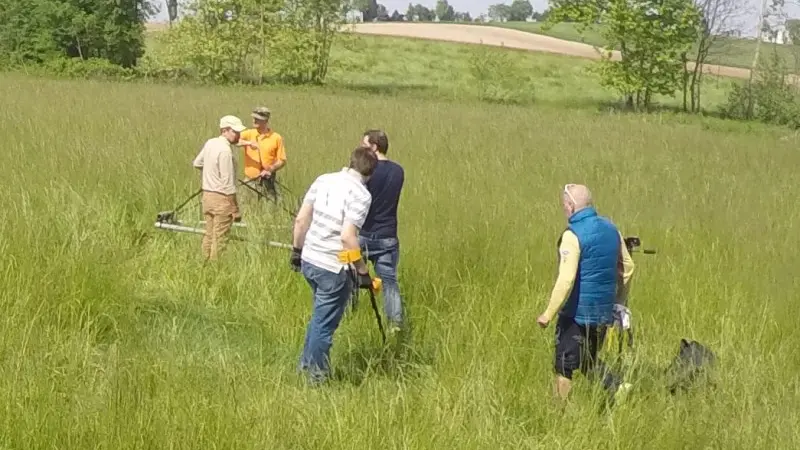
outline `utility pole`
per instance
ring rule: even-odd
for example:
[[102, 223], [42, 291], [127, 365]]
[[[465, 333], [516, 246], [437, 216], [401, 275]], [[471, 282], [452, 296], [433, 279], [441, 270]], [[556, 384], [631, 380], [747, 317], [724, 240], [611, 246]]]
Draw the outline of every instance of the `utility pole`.
[[748, 107], [747, 116], [752, 118], [753, 108], [752, 83], [756, 72], [760, 55], [760, 49], [762, 42], [766, 15], [767, 5], [769, 0], [762, 0], [758, 18], [756, 44], [753, 61], [751, 66], [748, 83], [748, 90], [750, 93], [748, 96]]

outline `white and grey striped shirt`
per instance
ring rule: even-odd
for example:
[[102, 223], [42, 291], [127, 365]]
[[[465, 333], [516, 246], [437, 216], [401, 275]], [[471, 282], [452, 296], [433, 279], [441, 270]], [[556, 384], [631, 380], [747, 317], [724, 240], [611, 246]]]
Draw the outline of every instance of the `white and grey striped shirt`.
[[340, 171], [321, 175], [314, 181], [304, 197], [304, 203], [311, 203], [313, 207], [312, 221], [306, 235], [301, 258], [309, 263], [338, 274], [346, 265], [339, 262], [338, 255], [344, 248], [341, 239], [341, 232], [346, 221], [352, 223], [360, 230], [365, 220], [371, 204], [371, 195], [361, 180], [358, 173], [345, 167]]

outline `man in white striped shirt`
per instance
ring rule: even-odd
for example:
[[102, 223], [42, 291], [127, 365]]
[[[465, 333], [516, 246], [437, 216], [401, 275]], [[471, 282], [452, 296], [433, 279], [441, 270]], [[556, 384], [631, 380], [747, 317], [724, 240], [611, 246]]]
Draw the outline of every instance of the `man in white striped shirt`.
[[[369, 147], [359, 147], [352, 152], [349, 167], [319, 176], [308, 190], [295, 220], [291, 265], [295, 271], [301, 270], [313, 292], [313, 312], [306, 331], [305, 344], [300, 360], [299, 369], [308, 371], [312, 383], [324, 382], [329, 373], [329, 355], [334, 333], [346, 308], [352, 289], [373, 286], [366, 265], [361, 257], [358, 233], [365, 220], [371, 204], [371, 196], [365, 185], [377, 165], [377, 158]], [[348, 261], [352, 262], [358, 272], [359, 286], [351, 286], [348, 277]]]

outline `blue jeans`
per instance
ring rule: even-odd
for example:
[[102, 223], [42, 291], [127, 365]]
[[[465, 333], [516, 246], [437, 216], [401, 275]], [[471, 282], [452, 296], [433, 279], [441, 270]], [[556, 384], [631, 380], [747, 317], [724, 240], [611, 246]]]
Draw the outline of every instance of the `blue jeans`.
[[388, 321], [396, 325], [401, 326], [403, 322], [403, 313], [402, 300], [397, 279], [397, 268], [399, 261], [399, 242], [397, 238], [372, 238], [368, 235], [361, 235], [359, 239], [361, 249], [369, 261], [373, 264], [377, 277], [382, 280], [385, 314]]
[[333, 342], [333, 335], [339, 325], [346, 308], [351, 291], [351, 284], [348, 277], [348, 272], [343, 270], [336, 274], [302, 260], [301, 270], [313, 292], [313, 311], [307, 327], [304, 347], [299, 364], [299, 370], [307, 370], [311, 383], [318, 383], [326, 380], [330, 373], [329, 362], [330, 349]]

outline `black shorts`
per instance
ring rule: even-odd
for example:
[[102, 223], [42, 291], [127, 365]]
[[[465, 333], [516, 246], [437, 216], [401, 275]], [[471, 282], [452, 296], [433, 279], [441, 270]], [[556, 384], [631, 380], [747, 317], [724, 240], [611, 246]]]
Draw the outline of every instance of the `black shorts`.
[[585, 326], [577, 324], [572, 318], [559, 316], [556, 324], [555, 335], [555, 371], [559, 375], [571, 380], [574, 371], [579, 369], [585, 373], [590, 370], [597, 358], [597, 352], [604, 342], [606, 326]]

